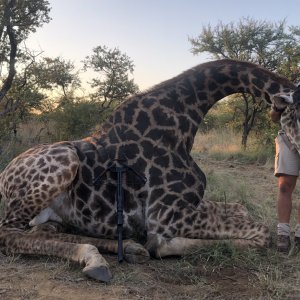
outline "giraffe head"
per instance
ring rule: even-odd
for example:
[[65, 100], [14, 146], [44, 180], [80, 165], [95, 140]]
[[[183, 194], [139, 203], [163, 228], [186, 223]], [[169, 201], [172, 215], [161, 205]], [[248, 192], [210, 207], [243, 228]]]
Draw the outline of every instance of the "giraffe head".
[[281, 122], [282, 126], [288, 126], [286, 125], [291, 126], [296, 127], [295, 126], [299, 127], [299, 131], [300, 129], [300, 84], [294, 91], [287, 93], [282, 93], [276, 94], [273, 98], [274, 103], [278, 109], [284, 109], [284, 113], [282, 115]]
[[274, 94], [273, 101], [274, 105], [279, 109], [285, 109], [288, 105], [292, 105], [293, 103], [293, 93], [295, 92], [291, 92], [289, 93], [279, 93], [275, 95]]
[[288, 93], [284, 94], [285, 93], [280, 93], [274, 96], [274, 103], [278, 109], [284, 109], [283, 113], [282, 113], [280, 121], [282, 129], [285, 131], [290, 141], [295, 147], [300, 154], [300, 85], [292, 92]]
[[273, 100], [273, 101], [277, 108], [282, 109], [287, 108], [285, 107], [291, 106], [295, 108], [293, 109], [298, 108], [298, 107], [300, 103], [300, 85], [298, 85], [296, 89], [294, 91], [287, 93], [279, 93], [274, 95]]

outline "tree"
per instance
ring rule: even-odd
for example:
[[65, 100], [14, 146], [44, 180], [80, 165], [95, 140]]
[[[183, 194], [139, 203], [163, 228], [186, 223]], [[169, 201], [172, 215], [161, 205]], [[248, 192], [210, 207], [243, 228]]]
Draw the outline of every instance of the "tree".
[[[85, 71], [90, 70], [97, 74], [97, 77], [92, 79], [90, 84], [94, 92], [89, 95], [89, 99], [77, 97], [67, 98], [65, 93], [55, 111], [51, 114], [51, 118], [55, 121], [55, 126], [60, 127], [58, 139], [81, 138], [94, 129], [100, 123], [105, 120], [108, 114], [129, 95], [139, 90], [133, 80], [128, 77], [133, 73], [134, 67], [132, 60], [125, 54], [123, 54], [118, 48], [109, 49], [105, 46], [100, 46], [93, 49], [93, 55], [85, 57], [84, 64]], [[44, 73], [44, 68], [41, 69], [45, 75], [46, 87], [50, 81], [63, 88], [66, 83], [77, 83], [76, 77], [71, 76], [72, 65], [63, 64], [61, 69], [55, 64], [57, 68], [50, 67], [50, 73]], [[59, 74], [60, 81], [56, 82], [56, 78], [55, 74]], [[57, 72], [52, 72], [54, 68]]]
[[[278, 72], [294, 81], [300, 81], [300, 74], [298, 70], [298, 63], [300, 59], [300, 27], [291, 27], [287, 28], [285, 20], [276, 23], [272, 23], [265, 21], [257, 21], [250, 18], [243, 18], [236, 24], [234, 23], [224, 24], [220, 21], [214, 29], [209, 25], [203, 27], [201, 34], [195, 38], [189, 38], [192, 45], [192, 53], [195, 54], [206, 52], [210, 53], [215, 59], [228, 58], [249, 61], [263, 66], [274, 72]], [[255, 125], [258, 115], [262, 114], [265, 110], [264, 102], [253, 95], [241, 94], [241, 100], [245, 103], [242, 110], [243, 120], [242, 146], [246, 148], [248, 136]]]
[[42, 90], [52, 90], [54, 89], [62, 92], [62, 96], [59, 97], [58, 105], [63, 106], [67, 103], [74, 101], [74, 94], [75, 90], [81, 86], [81, 82], [79, 77], [78, 70], [77, 72], [74, 65], [70, 60], [66, 60], [61, 57], [52, 58], [48, 57], [42, 57], [40, 61], [33, 65], [30, 69], [30, 75], [34, 84]]
[[45, 89], [50, 89], [58, 87], [62, 90], [64, 96], [68, 98], [68, 88], [74, 89], [80, 86], [80, 81], [78, 73], [75, 69], [74, 65], [71, 61], [63, 59], [62, 57], [51, 58], [49, 57], [44, 57], [31, 68], [31, 73], [35, 78], [36, 83], [40, 88]]
[[[26, 61], [28, 57], [25, 50], [19, 45], [26, 40], [30, 33], [35, 32], [37, 28], [50, 21], [49, 12], [50, 10], [48, 1], [44, 0], [0, 0], [0, 79], [2, 82], [0, 85], [0, 116], [4, 116], [15, 111], [20, 104], [22, 98], [14, 98], [9, 95], [9, 92], [13, 85], [13, 83], [17, 73], [17, 67], [19, 61]], [[27, 68], [26, 66], [22, 68], [19, 65], [18, 67], [24, 71], [23, 76], [23, 80], [20, 80], [22, 76], [19, 74], [19, 78], [20, 89], [26, 85]], [[31, 61], [26, 63], [30, 65]]]
[[117, 48], [110, 49], [105, 46], [99, 46], [93, 49], [93, 53], [91, 56], [87, 56], [84, 62], [84, 69], [86, 70], [90, 69], [99, 74], [98, 77], [92, 79], [91, 87], [95, 89], [95, 92], [91, 94], [92, 100], [101, 103], [101, 112], [110, 110], [123, 101], [129, 95], [138, 91], [138, 87], [134, 82], [134, 80], [129, 78], [129, 75], [133, 73], [134, 69], [134, 65], [132, 60], [127, 55], [123, 53]]

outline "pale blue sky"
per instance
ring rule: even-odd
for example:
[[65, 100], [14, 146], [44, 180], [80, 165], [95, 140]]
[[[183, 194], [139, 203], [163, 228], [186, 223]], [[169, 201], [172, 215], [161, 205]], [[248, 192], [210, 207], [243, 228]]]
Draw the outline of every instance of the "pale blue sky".
[[190, 51], [191, 45], [187, 37], [195, 37], [200, 33], [203, 26], [210, 24], [215, 26], [220, 20], [224, 23], [237, 22], [243, 17], [251, 17], [258, 20], [277, 21], [286, 18], [289, 25], [299, 25], [300, 0], [254, 0], [248, 1], [238, 0], [106, 0], [49, 0], [52, 9], [50, 13], [52, 21], [44, 26], [31, 36], [29, 47], [44, 50], [44, 55], [53, 57], [58, 56], [71, 60], [80, 67], [80, 63], [86, 56], [91, 54], [94, 47], [105, 44], [109, 47], [117, 47], [134, 61], [135, 66], [134, 79], [141, 89], [144, 89], [172, 77], [193, 66], [208, 60], [206, 56], [193, 56]]

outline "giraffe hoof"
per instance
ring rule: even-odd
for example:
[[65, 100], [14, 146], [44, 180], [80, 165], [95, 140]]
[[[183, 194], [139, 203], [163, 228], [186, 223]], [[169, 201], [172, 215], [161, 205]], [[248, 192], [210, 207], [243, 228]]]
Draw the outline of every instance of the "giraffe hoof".
[[135, 243], [130, 243], [124, 247], [124, 257], [127, 262], [132, 263], [139, 263], [139, 264], [147, 262], [150, 258], [150, 255], [147, 249], [142, 246], [141, 244]]
[[111, 281], [112, 275], [108, 267], [102, 266], [100, 267], [91, 267], [85, 268], [83, 269], [83, 273], [89, 277], [99, 281], [105, 282], [107, 283]]

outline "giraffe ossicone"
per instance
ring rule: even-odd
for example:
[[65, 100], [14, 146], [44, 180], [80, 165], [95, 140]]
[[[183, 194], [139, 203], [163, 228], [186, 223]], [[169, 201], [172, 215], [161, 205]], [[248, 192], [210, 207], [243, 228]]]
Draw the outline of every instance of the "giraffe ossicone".
[[[100, 253], [105, 252], [117, 253], [116, 198], [116, 175], [110, 172], [104, 172], [112, 161], [126, 160], [126, 164], [147, 179], [146, 183], [139, 181], [130, 171], [126, 174], [124, 184], [124, 257], [131, 262], [143, 262], [149, 259], [149, 253], [155, 257], [184, 254], [194, 247], [202, 247], [227, 240], [240, 247], [268, 247], [270, 242], [270, 233], [267, 227], [251, 220], [243, 206], [237, 203], [216, 203], [203, 198], [206, 182], [205, 175], [190, 155], [198, 127], [208, 110], [219, 100], [233, 93], [250, 93], [265, 100], [270, 105], [277, 93], [287, 94], [295, 90], [295, 86], [285, 78], [251, 63], [231, 60], [218, 60], [199, 65], [142, 93], [129, 97], [106, 121], [99, 132], [83, 140], [59, 142], [53, 144], [36, 146], [14, 158], [0, 174], [0, 191], [4, 207], [4, 217], [0, 223], [0, 247], [8, 253], [41, 254], [63, 257], [86, 265], [84, 273], [100, 281], [109, 281], [111, 277], [108, 264]], [[30, 229], [29, 224], [36, 226]]]

